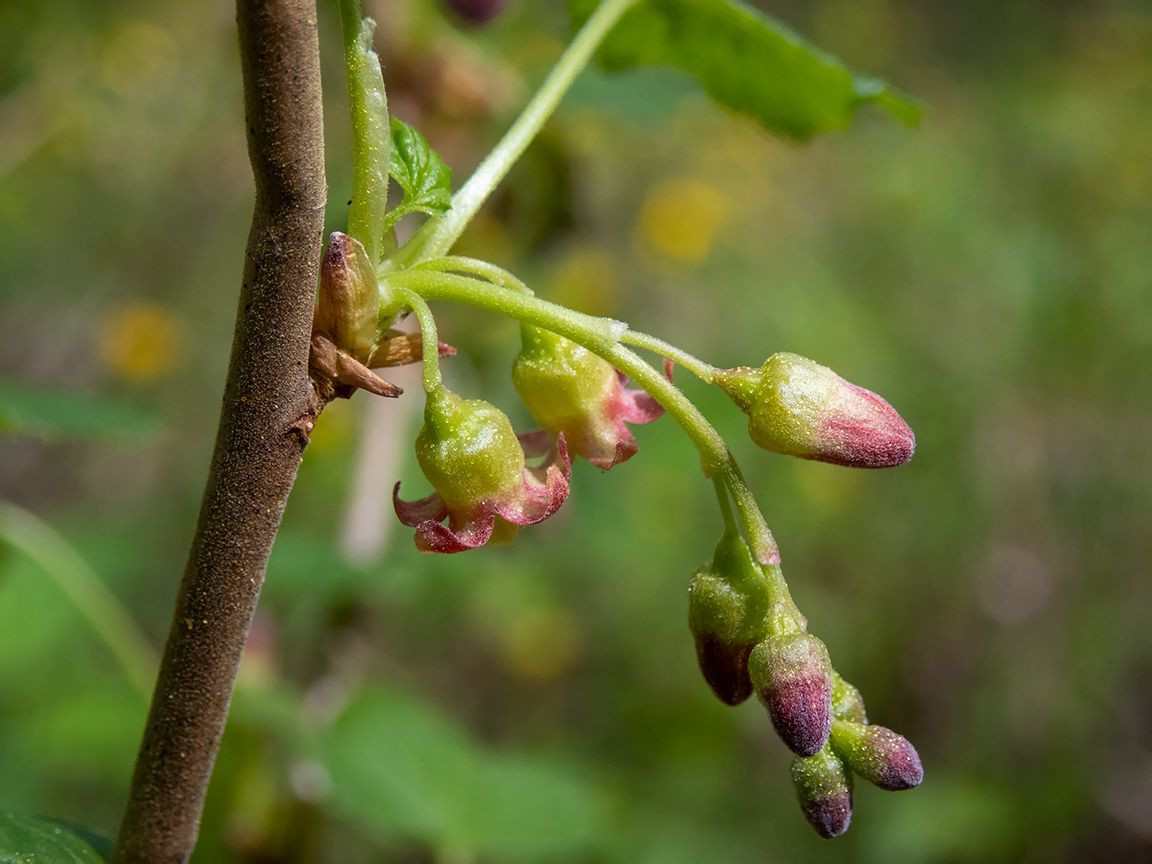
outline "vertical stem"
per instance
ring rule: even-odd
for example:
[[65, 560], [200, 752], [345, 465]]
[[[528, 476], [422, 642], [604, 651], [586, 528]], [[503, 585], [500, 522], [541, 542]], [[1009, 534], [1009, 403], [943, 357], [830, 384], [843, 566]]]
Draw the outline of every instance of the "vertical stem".
[[396, 269], [402, 269], [424, 259], [443, 256], [450, 249], [487, 198], [540, 131], [575, 78], [584, 68], [611, 28], [636, 0], [604, 0], [585, 24], [519, 117], [501, 140], [452, 199], [450, 210], [442, 216], [431, 219], [422, 227], [399, 254], [396, 261]]
[[235, 676], [264, 577], [267, 560], [313, 419], [319, 408], [308, 378], [308, 346], [319, 265], [325, 197], [322, 109], [315, 0], [238, 0], [237, 6], [249, 151], [255, 179], [256, 199], [245, 262], [231, 356], [215, 448], [199, 516], [134, 773], [114, 861], [118, 864], [174, 864], [187, 861], [195, 844], [206, 791], [229, 708]]
[[378, 56], [372, 49], [372, 36], [376, 24], [370, 19], [362, 19], [359, 0], [340, 0], [339, 6], [343, 36], [352, 130], [353, 158], [353, 187], [347, 233], [363, 245], [373, 266], [379, 262], [383, 227], [387, 208], [391, 139], [386, 94]]

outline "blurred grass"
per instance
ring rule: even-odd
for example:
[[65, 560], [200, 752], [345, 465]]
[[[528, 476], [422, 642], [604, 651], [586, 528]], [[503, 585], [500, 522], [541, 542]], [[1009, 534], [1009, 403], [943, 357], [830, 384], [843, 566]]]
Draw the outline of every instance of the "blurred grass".
[[[362, 396], [325, 413], [286, 515], [202, 831], [198, 861], [430, 861], [425, 841], [335, 809], [318, 748], [341, 706], [366, 688], [397, 687], [482, 748], [544, 762], [606, 806], [596, 842], [533, 860], [658, 862], [861, 861], [1140, 861], [1152, 854], [1152, 544], [1146, 526], [1152, 507], [1152, 294], [1152, 114], [1152, 17], [1141, 4], [923, 4], [829, 1], [772, 5], [795, 27], [857, 68], [884, 76], [929, 106], [922, 128], [911, 133], [879, 114], [863, 114], [853, 129], [802, 148], [784, 144], [709, 106], [679, 75], [648, 71], [614, 79], [592, 70], [462, 243], [580, 309], [622, 317], [721, 365], [756, 364], [777, 349], [806, 354], [890, 399], [918, 433], [917, 458], [895, 471], [857, 474], [755, 452], [735, 411], [684, 373], [677, 378], [732, 442], [781, 546], [796, 599], [844, 675], [863, 690], [871, 718], [909, 736], [925, 759], [925, 786], [897, 796], [858, 786], [855, 826], [832, 844], [814, 837], [791, 801], [786, 756], [757, 704], [725, 709], [700, 680], [685, 622], [685, 585], [717, 541], [720, 523], [687, 441], [666, 421], [638, 429], [640, 455], [607, 475], [578, 464], [565, 509], [509, 546], [444, 559], [421, 556], [391, 520], [385, 554], [372, 564], [348, 564], [339, 546], [365, 422]], [[232, 16], [228, 5], [20, 3], [0, 7], [0, 377], [30, 391], [77, 393], [161, 418], [164, 433], [139, 440], [42, 440], [3, 430], [0, 496], [35, 510], [65, 535], [159, 646], [190, 537], [217, 414], [250, 204]], [[0, 547], [0, 805], [115, 830], [143, 715], [115, 663], [29, 560]], [[476, 38], [456, 34], [420, 5], [377, 5], [390, 101], [465, 176], [560, 48], [561, 5], [524, 4]], [[527, 425], [508, 382], [515, 327], [444, 309], [444, 336], [462, 351], [444, 370], [454, 387], [495, 401]], [[350, 179], [334, 10], [324, 9], [332, 228], [342, 227]], [[405, 489], [423, 490], [406, 431], [375, 426], [379, 448], [400, 450]], [[158, 349], [136, 309], [174, 334]], [[693, 214], [676, 212], [677, 199], [704, 202]]]

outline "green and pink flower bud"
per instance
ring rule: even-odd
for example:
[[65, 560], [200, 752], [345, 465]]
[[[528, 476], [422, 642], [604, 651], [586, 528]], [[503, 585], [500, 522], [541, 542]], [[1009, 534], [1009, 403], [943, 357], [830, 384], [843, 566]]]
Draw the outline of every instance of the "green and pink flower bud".
[[865, 704], [859, 690], [833, 671], [832, 704], [832, 710], [834, 721], [841, 720], [861, 724], [867, 724]]
[[830, 369], [795, 354], [779, 353], [769, 358], [759, 370], [743, 367], [719, 371], [713, 379], [749, 417], [749, 435], [757, 445], [772, 452], [852, 467], [881, 468], [899, 465], [911, 459], [915, 449], [915, 435], [897, 412], [881, 397], [842, 378]]
[[787, 747], [799, 756], [811, 757], [825, 746], [830, 734], [832, 717], [832, 670], [827, 650], [821, 640], [807, 633], [797, 632], [768, 638], [755, 646], [749, 658], [749, 672], [754, 689], [769, 714], [776, 732]]
[[748, 669], [748, 660], [752, 650], [766, 635], [766, 616], [769, 604], [768, 587], [763, 573], [753, 560], [749, 549], [737, 532], [727, 531], [717, 546], [712, 562], [700, 568], [693, 577], [689, 591], [689, 626], [693, 635], [701, 672], [716, 696], [729, 705], [739, 705], [751, 695], [753, 688]]
[[625, 389], [626, 378], [602, 358], [580, 345], [552, 332], [524, 324], [521, 329], [523, 346], [514, 363], [512, 373], [513, 383], [522, 400], [542, 429], [554, 435], [563, 435], [571, 452], [606, 470], [636, 454], [638, 444], [626, 424], [652, 422], [664, 413], [663, 409], [647, 392]]
[[[490, 540], [498, 517], [513, 527], [538, 523], [554, 513], [567, 498], [571, 465], [562, 435], [554, 440], [538, 432], [517, 436], [505, 414], [482, 400], [465, 400], [441, 386], [427, 395], [424, 425], [416, 441], [417, 461], [436, 492], [415, 502], [399, 499], [399, 482], [394, 489], [394, 505], [401, 523], [416, 528], [416, 546], [426, 552], [453, 553], [479, 547]], [[526, 456], [545, 456], [538, 468], [526, 467]]]
[[794, 758], [791, 769], [792, 779], [799, 804], [808, 821], [822, 838], [831, 839], [844, 834], [850, 825], [853, 805], [853, 785], [851, 773], [828, 745], [814, 755], [806, 758]]
[[375, 344], [380, 306], [380, 291], [375, 271], [367, 253], [359, 241], [341, 232], [333, 232], [321, 264], [318, 304], [314, 314], [313, 332], [326, 336], [340, 350], [346, 353], [361, 364], [366, 364]]
[[890, 791], [900, 791], [917, 787], [923, 781], [923, 767], [916, 750], [908, 740], [883, 726], [869, 725], [835, 720], [832, 731], [832, 742], [835, 750], [855, 773], [882, 789]]

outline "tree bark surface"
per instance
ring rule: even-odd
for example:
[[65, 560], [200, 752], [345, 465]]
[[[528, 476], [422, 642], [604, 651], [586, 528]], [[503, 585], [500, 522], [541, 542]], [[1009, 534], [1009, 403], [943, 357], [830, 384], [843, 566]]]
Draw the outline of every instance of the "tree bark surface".
[[237, 0], [248, 146], [256, 184], [254, 216], [247, 247], [236, 325], [215, 448], [199, 516], [134, 773], [115, 858], [116, 864], [165, 864], [188, 861], [194, 847], [207, 787], [226, 721], [236, 673], [264, 579], [267, 561], [313, 422], [321, 407], [308, 377], [309, 342], [321, 248], [325, 198], [322, 104], [315, 0]]

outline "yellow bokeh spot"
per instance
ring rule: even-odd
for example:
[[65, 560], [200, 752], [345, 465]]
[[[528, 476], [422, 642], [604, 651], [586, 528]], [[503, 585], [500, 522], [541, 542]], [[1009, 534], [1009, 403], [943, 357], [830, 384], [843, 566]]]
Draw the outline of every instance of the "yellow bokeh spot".
[[793, 465], [795, 482], [801, 496], [815, 509], [829, 514], [836, 510], [854, 496], [859, 487], [863, 472], [809, 460], [795, 459]]
[[113, 375], [126, 380], [144, 382], [162, 379], [173, 373], [182, 361], [185, 348], [185, 329], [183, 323], [172, 310], [158, 304], [139, 302], [131, 302], [113, 309], [104, 316], [99, 325], [98, 336], [99, 355], [104, 365]]
[[637, 239], [644, 245], [682, 263], [700, 263], [708, 256], [718, 233], [726, 224], [730, 209], [727, 197], [713, 186], [691, 177], [664, 179], [650, 190], [642, 206], [636, 228]]
[[579, 629], [573, 616], [563, 608], [552, 605], [531, 606], [509, 622], [501, 634], [503, 659], [508, 669], [519, 678], [535, 682], [543, 682], [555, 679], [570, 669], [578, 659], [581, 648]]
[[616, 299], [619, 295], [618, 265], [607, 251], [594, 248], [582, 248], [569, 255], [554, 269], [548, 295], [556, 302], [589, 314], [604, 316], [612, 315], [616, 308]]
[[100, 56], [100, 71], [102, 83], [119, 96], [135, 99], [154, 97], [162, 94], [175, 79], [177, 68], [177, 52], [174, 40], [167, 31], [153, 24], [141, 21], [127, 21], [116, 28], [102, 46]]
[[359, 414], [364, 400], [352, 400], [338, 399], [329, 403], [324, 411], [323, 422], [317, 422], [310, 435], [309, 453], [314, 455], [332, 452], [344, 452], [353, 445], [356, 434]]

